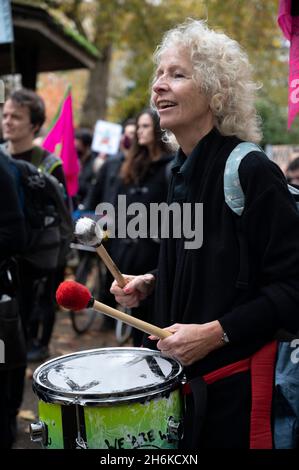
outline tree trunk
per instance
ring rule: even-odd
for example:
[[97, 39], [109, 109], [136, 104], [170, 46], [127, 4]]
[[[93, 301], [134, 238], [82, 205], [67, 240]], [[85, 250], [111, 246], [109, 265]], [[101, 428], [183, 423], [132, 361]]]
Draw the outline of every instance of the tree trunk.
[[109, 70], [112, 52], [112, 45], [110, 44], [101, 51], [101, 56], [92, 70], [91, 68], [89, 79], [88, 88], [82, 110], [80, 122], [80, 126], [84, 127], [93, 128], [97, 120], [106, 118], [108, 91]]

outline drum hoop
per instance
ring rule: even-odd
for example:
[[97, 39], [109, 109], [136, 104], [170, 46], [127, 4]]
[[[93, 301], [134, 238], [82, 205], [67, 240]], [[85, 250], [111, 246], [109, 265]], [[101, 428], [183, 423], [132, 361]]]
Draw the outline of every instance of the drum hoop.
[[144, 395], [121, 396], [112, 398], [104, 397], [99, 398], [97, 395], [90, 395], [89, 397], [85, 398], [78, 396], [66, 396], [46, 393], [41, 390], [37, 390], [33, 384], [33, 389], [41, 401], [51, 404], [66, 405], [79, 405], [85, 407], [106, 407], [136, 403], [142, 404], [149, 401], [167, 396], [174, 391], [182, 388], [182, 382], [178, 380], [176, 384], [173, 384], [155, 391], [151, 391]]
[[[91, 393], [87, 395], [77, 395], [73, 392], [68, 392], [64, 391], [59, 394], [59, 390], [52, 389], [40, 383], [38, 380], [39, 373], [48, 365], [56, 361], [59, 358], [54, 358], [40, 365], [34, 372], [32, 386], [34, 393], [44, 402], [53, 404], [70, 405], [77, 404], [83, 406], [110, 406], [120, 404], [132, 403], [137, 402], [142, 403], [154, 398], [165, 396], [174, 390], [180, 388], [183, 378], [183, 368], [177, 360], [172, 359], [177, 364], [178, 369], [173, 377], [166, 379], [163, 383], [150, 385], [146, 387], [146, 392], [132, 389], [126, 392], [107, 393], [100, 396], [96, 393]], [[85, 352], [90, 354], [99, 350], [98, 348], [91, 350], [81, 351], [62, 356], [65, 358], [84, 355]], [[112, 348], [102, 348], [106, 351], [129, 351], [136, 350], [140, 351], [140, 348], [110, 347]], [[142, 352], [146, 352], [157, 353], [157, 356], [162, 357], [157, 351], [145, 348], [142, 348]]]

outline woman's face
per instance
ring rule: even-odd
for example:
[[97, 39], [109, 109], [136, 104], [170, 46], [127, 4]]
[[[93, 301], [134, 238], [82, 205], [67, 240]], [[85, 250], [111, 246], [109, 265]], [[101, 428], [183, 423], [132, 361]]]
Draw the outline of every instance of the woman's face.
[[181, 135], [188, 135], [200, 134], [199, 130], [209, 126], [212, 120], [212, 115], [207, 97], [200, 91], [199, 87], [192, 78], [193, 72], [193, 68], [190, 57], [186, 49], [178, 47], [179, 48], [169, 48], [162, 54], [153, 84], [152, 89], [152, 99], [158, 111], [160, 118], [160, 125], [162, 129], [167, 129], [173, 132], [179, 141]]
[[140, 116], [137, 122], [137, 136], [138, 144], [144, 146], [149, 146], [153, 144], [155, 139], [154, 136], [154, 126], [153, 121], [150, 115], [146, 113]]

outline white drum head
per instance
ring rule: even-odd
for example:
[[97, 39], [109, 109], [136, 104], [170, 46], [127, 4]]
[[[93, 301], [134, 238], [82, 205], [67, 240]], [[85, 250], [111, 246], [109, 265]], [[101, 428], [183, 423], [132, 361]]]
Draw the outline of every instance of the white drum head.
[[33, 378], [33, 388], [35, 392], [43, 401], [59, 403], [78, 403], [84, 405], [108, 404], [121, 401], [140, 401], [144, 398], [178, 387], [182, 374], [182, 367], [178, 361], [162, 356], [160, 352], [144, 348], [104, 348], [79, 352], [56, 358], [45, 363], [36, 369]]

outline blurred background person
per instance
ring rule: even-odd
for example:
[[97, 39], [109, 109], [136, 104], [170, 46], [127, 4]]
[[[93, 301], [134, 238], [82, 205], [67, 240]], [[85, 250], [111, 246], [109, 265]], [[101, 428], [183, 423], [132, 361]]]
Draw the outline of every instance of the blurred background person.
[[75, 207], [79, 208], [84, 209], [86, 202], [86, 198], [91, 184], [95, 176], [94, 171], [94, 156], [91, 150], [91, 147], [93, 135], [91, 130], [84, 128], [80, 128], [75, 131], [75, 147], [80, 161], [79, 186], [78, 192], [76, 196]]
[[0, 339], [4, 345], [4, 362], [1, 356], [0, 358], [0, 448], [10, 448], [16, 437], [16, 419], [22, 400], [26, 362], [26, 354], [25, 341], [18, 314], [18, 304], [16, 296], [17, 284], [17, 273], [15, 269], [11, 270], [12, 266], [16, 267], [16, 262], [12, 257], [21, 252], [25, 247], [26, 234], [24, 218], [18, 195], [16, 182], [11, 172], [10, 166], [7, 158], [0, 149], [0, 185], [2, 193], [5, 197], [0, 197]]
[[109, 155], [108, 154], [104, 152], [100, 152], [95, 156], [93, 164], [93, 170], [95, 174], [97, 174], [107, 159], [109, 159]]
[[124, 122], [123, 126], [123, 130], [120, 142], [119, 151], [119, 152], [116, 157], [122, 158], [126, 158], [128, 155], [130, 149], [134, 140], [136, 131], [136, 120], [133, 118], [129, 118]]
[[[172, 158], [170, 146], [162, 141], [162, 134], [157, 113], [148, 107], [136, 117], [136, 129], [132, 144], [126, 153], [119, 158], [115, 158], [105, 163], [99, 172], [89, 200], [89, 209], [94, 210], [100, 202], [110, 202], [117, 209], [117, 196], [122, 195], [126, 196], [127, 205], [138, 202], [143, 203], [149, 215], [149, 207], [151, 203], [160, 203], [166, 201], [168, 189], [168, 182]], [[158, 238], [152, 239], [148, 233], [146, 238], [117, 238], [117, 233], [115, 238], [109, 240], [107, 246], [111, 256], [121, 271], [125, 273], [129, 271], [138, 274], [154, 269], [157, 264], [160, 246]], [[112, 279], [108, 271], [101, 297], [102, 301], [115, 307], [114, 297], [109, 293]], [[146, 302], [137, 309], [133, 309], [132, 314], [137, 317], [146, 320], [149, 304]], [[140, 346], [143, 333], [133, 329], [133, 342], [135, 346]], [[126, 222], [127, 226], [132, 216], [127, 216]], [[149, 217], [147, 225], [149, 233]], [[117, 227], [117, 219], [114, 226]]]
[[[45, 121], [46, 113], [44, 100], [32, 90], [21, 89], [13, 92], [4, 105], [2, 119], [2, 130], [4, 139], [3, 150], [14, 159], [30, 162], [43, 172], [53, 175], [63, 185], [66, 204], [68, 203], [65, 178], [61, 159], [38, 146], [34, 145], [34, 140]], [[26, 260], [21, 258], [19, 263], [20, 277], [20, 312], [28, 345], [27, 360], [32, 361], [38, 361], [49, 357], [49, 345], [54, 326], [56, 307], [55, 294], [56, 288], [61, 279], [61, 267], [57, 265], [57, 269], [45, 272], [34, 267]]]

